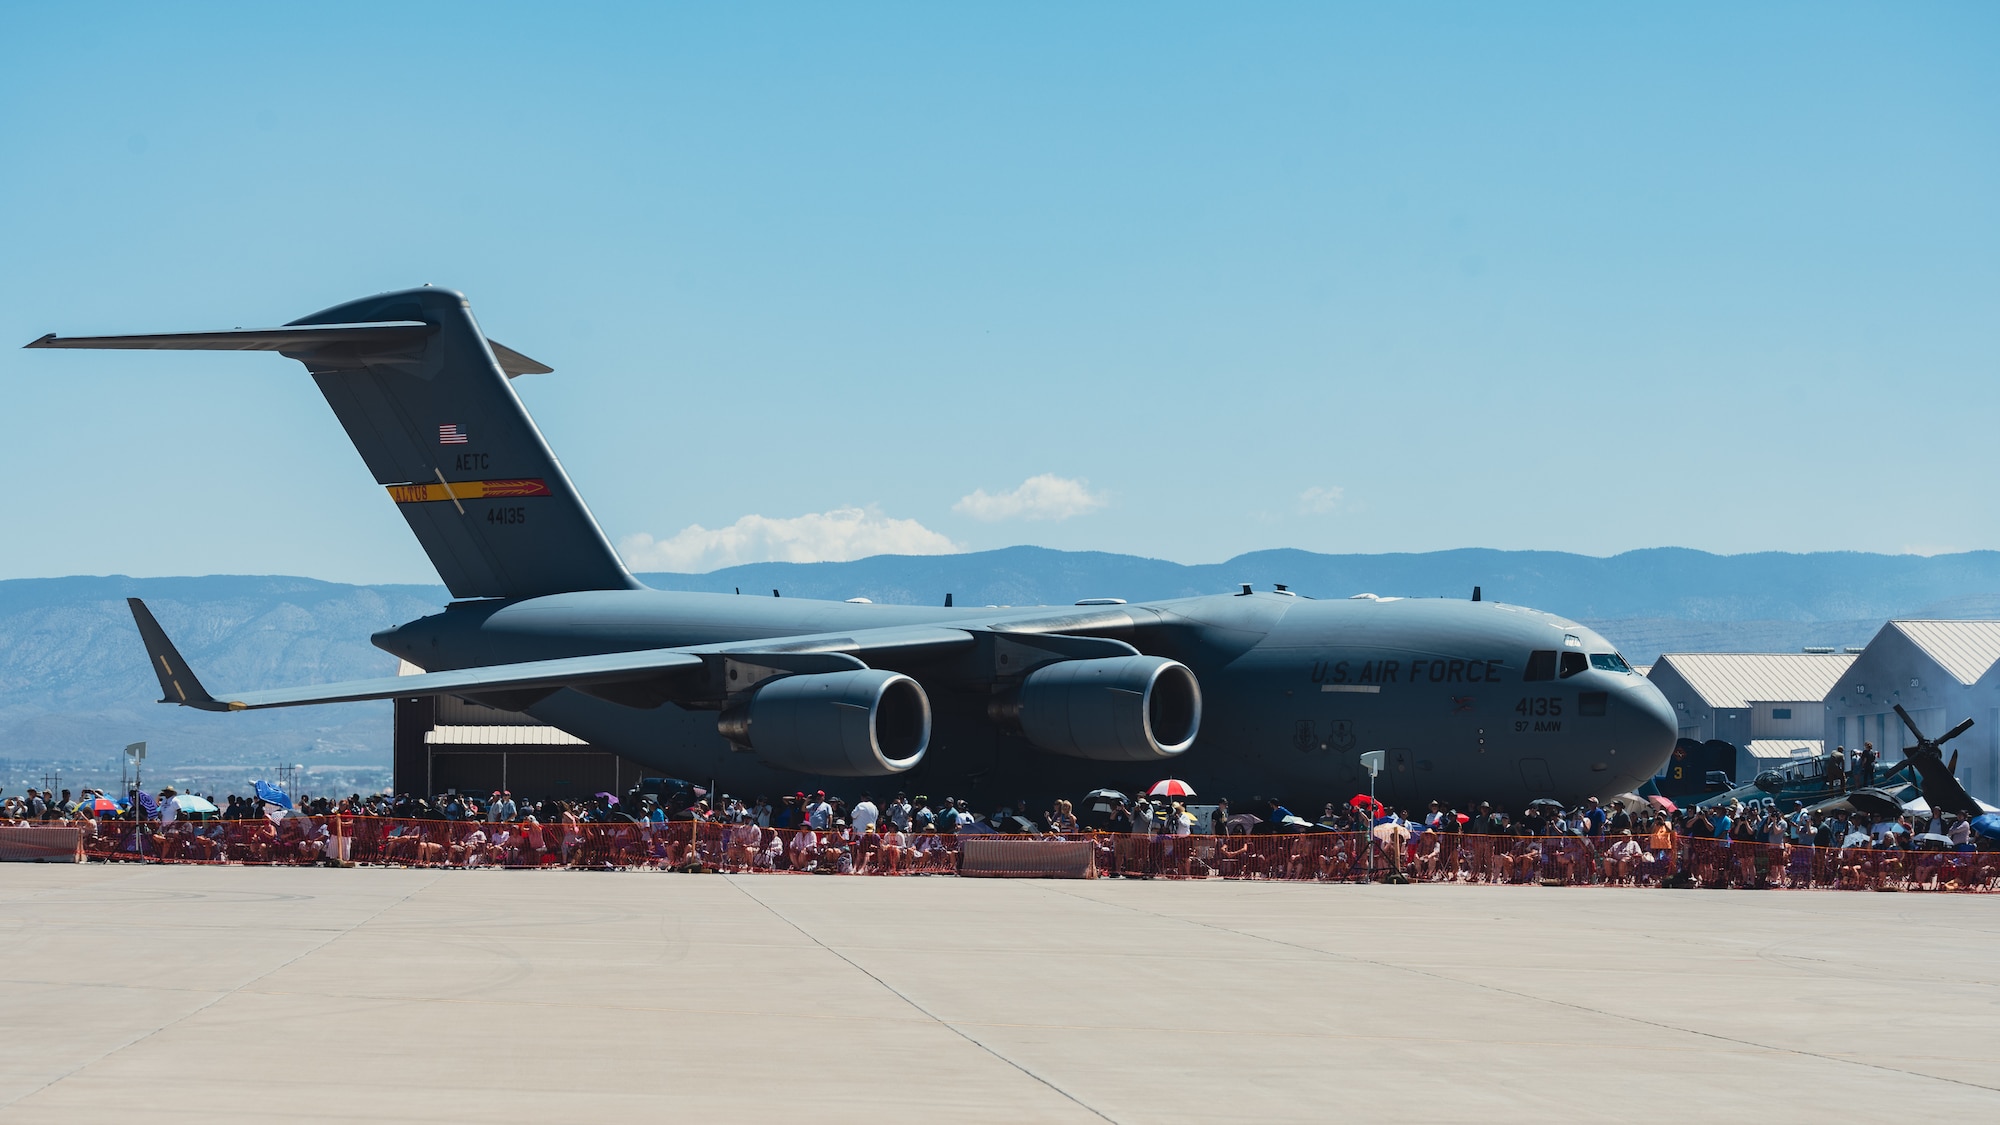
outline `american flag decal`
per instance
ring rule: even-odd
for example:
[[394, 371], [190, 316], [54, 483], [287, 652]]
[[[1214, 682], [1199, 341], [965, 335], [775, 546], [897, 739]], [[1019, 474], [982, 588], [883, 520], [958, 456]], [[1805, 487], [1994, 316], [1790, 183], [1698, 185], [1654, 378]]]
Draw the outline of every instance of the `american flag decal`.
[[469, 442], [469, 436], [461, 431], [458, 424], [441, 424], [439, 428], [439, 441], [440, 445], [463, 444]]

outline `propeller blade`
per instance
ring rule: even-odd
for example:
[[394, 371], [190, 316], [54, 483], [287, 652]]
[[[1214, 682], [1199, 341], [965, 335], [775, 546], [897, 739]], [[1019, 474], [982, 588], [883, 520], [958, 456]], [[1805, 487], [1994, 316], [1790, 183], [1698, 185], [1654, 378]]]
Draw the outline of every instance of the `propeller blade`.
[[1926, 741], [1924, 735], [1900, 703], [1893, 705], [1893, 709], [1914, 736], [1921, 742]]
[[1955, 776], [1957, 771], [1958, 759], [1958, 752], [1954, 749], [1946, 770]]
[[1974, 719], [1967, 718], [1955, 726], [1945, 734], [1936, 740], [1938, 745], [1945, 743], [1969, 730], [1974, 724]]

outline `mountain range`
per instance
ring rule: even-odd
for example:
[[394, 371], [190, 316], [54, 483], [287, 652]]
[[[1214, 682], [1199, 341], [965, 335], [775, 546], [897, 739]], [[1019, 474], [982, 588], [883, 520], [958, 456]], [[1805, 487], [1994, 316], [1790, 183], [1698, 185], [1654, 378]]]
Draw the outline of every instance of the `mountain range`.
[[[1469, 597], [1477, 585], [1485, 598], [1549, 610], [1591, 625], [1642, 665], [1664, 651], [1795, 651], [1803, 645], [1860, 646], [1890, 617], [2000, 617], [2000, 551], [1926, 557], [1846, 553], [1716, 555], [1676, 548], [1640, 550], [1605, 558], [1562, 553], [1468, 549], [1414, 554], [1328, 555], [1292, 550], [1260, 551], [1215, 564], [1187, 565], [1126, 555], [1016, 548], [941, 556], [884, 556], [839, 563], [757, 563], [701, 574], [646, 574], [646, 584], [662, 589], [919, 604], [996, 605], [1064, 605], [1092, 596], [1152, 600], [1283, 584], [1307, 596]], [[390, 724], [388, 704], [357, 704], [220, 716], [161, 706], [123, 598], [144, 597], [208, 686], [242, 689], [390, 674], [395, 660], [368, 644], [369, 633], [438, 610], [449, 597], [441, 586], [340, 584], [296, 577], [219, 575], [187, 578], [73, 577], [0, 581], [0, 785], [12, 788], [56, 763], [103, 771], [127, 742], [145, 739], [155, 760], [183, 773], [203, 766], [240, 774], [243, 765], [296, 761], [315, 771], [369, 775], [387, 767]]]

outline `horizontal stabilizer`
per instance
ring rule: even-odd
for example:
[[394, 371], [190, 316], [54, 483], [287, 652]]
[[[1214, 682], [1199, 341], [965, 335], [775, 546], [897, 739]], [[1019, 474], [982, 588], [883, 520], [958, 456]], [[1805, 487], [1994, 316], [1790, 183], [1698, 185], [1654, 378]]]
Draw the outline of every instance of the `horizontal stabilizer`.
[[30, 348], [126, 350], [193, 350], [307, 352], [330, 348], [366, 351], [388, 351], [415, 346], [436, 329], [422, 322], [379, 322], [343, 324], [307, 325], [218, 331], [79, 337], [63, 337], [50, 333], [24, 346]]
[[553, 372], [552, 368], [488, 338], [487, 343], [503, 372], [510, 378], [525, 374], [545, 374]]
[[[24, 346], [28, 348], [104, 350], [168, 350], [273, 351], [304, 354], [336, 348], [355, 355], [410, 349], [436, 330], [425, 322], [391, 322], [287, 326], [283, 327], [196, 332], [77, 337], [65, 337], [50, 333]], [[550, 374], [554, 369], [490, 338], [487, 342], [503, 372], [510, 378], [523, 374]]]

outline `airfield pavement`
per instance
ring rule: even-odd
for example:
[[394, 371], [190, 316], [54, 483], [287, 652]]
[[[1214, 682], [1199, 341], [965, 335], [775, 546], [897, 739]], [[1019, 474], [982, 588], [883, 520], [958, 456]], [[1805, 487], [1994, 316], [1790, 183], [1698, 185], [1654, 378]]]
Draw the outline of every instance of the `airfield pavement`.
[[1, 1121], [572, 1121], [586, 1116], [727, 1121], [1342, 1121], [1391, 1113], [1422, 1120], [1865, 1119], [2000, 1109], [1999, 898], [1971, 895], [1119, 881], [1078, 882], [552, 872], [88, 866], [0, 866]]

